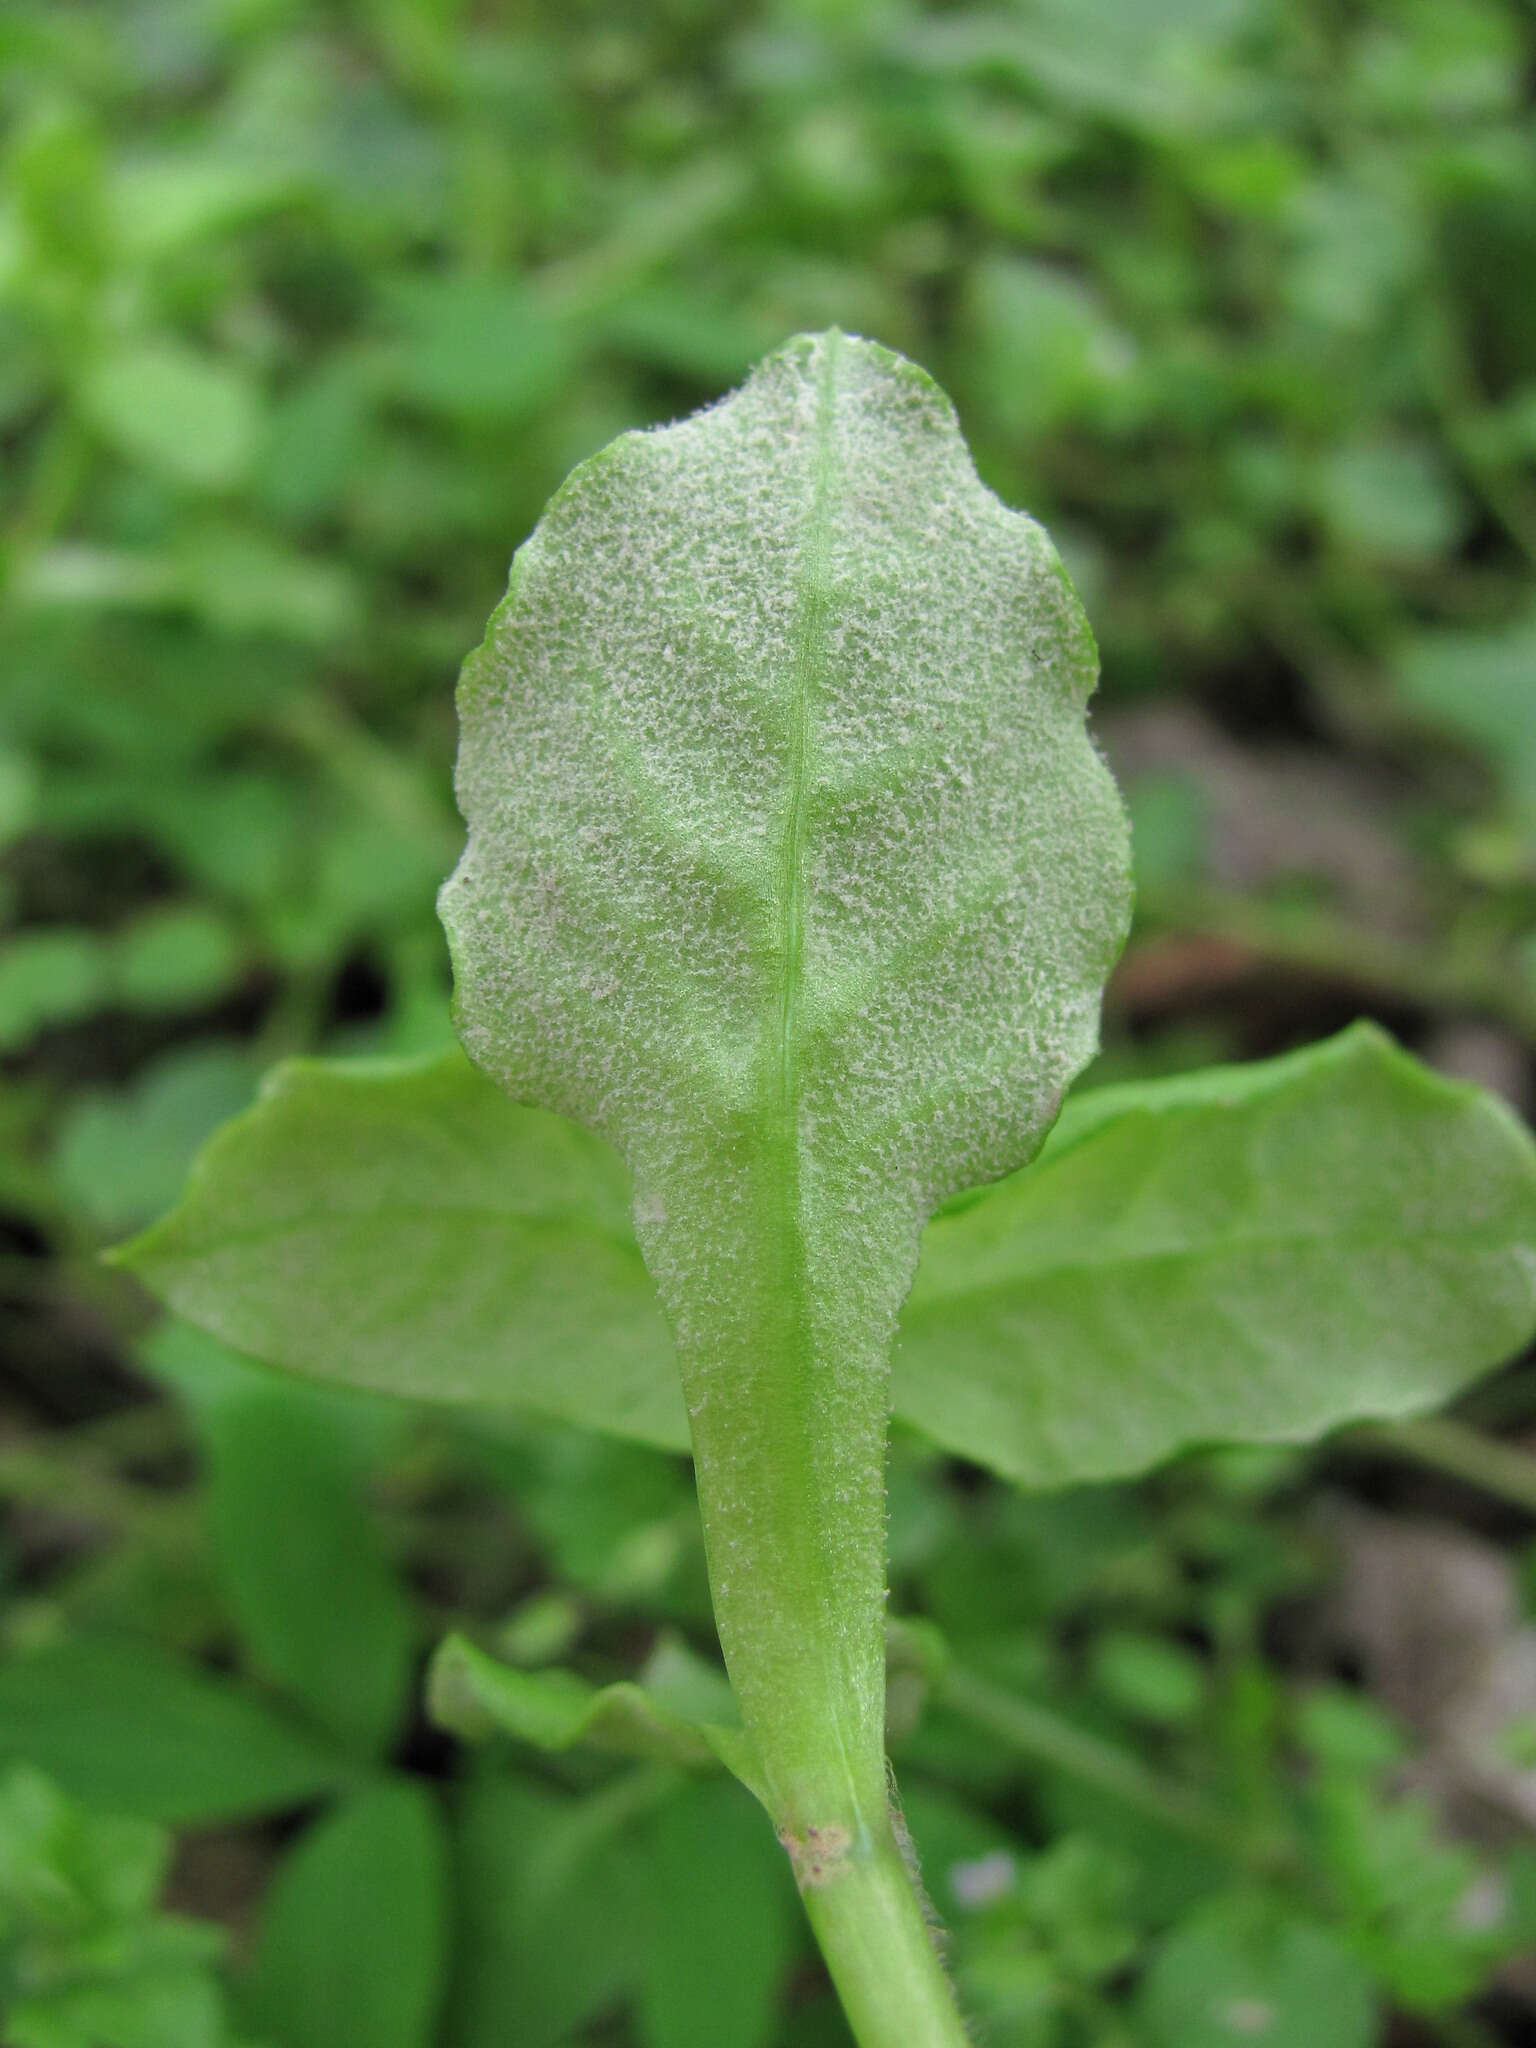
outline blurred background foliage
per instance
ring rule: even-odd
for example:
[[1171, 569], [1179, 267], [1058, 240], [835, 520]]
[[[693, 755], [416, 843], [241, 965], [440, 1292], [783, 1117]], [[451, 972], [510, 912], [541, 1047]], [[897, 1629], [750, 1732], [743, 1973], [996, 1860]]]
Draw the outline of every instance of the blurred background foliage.
[[[832, 2048], [843, 2041], [772, 1844], [733, 1787], [588, 1759], [458, 1751], [417, 1709], [421, 1655], [453, 1623], [532, 1667], [568, 1657], [601, 1679], [713, 1638], [687, 1472], [674, 1460], [553, 1430], [482, 1429], [289, 1385], [152, 1316], [94, 1253], [169, 1202], [196, 1147], [285, 1053], [424, 1051], [449, 1033], [434, 888], [456, 855], [451, 678], [501, 591], [508, 556], [568, 467], [615, 433], [713, 399], [789, 331], [838, 323], [914, 354], [952, 391], [985, 478], [1050, 524], [1087, 602], [1105, 659], [1097, 726], [1132, 801], [1142, 910], [1108, 1005], [1104, 1077], [1275, 1051], [1365, 1013], [1529, 1111], [1536, 1020], [1536, 16], [1527, 0], [653, 0], [9, 0], [0, 16], [0, 1060], [0, 2010], [13, 2048]], [[998, 2048], [1356, 2048], [1516, 2044], [1536, 2030], [1536, 1467], [1536, 1374], [1516, 1364], [1447, 1422], [1349, 1436], [1315, 1454], [1209, 1451], [1139, 1486], [1028, 1500], [904, 1440], [892, 1471], [893, 1605], [943, 1633], [897, 1643], [891, 1714], [910, 1819], [968, 2003]]]

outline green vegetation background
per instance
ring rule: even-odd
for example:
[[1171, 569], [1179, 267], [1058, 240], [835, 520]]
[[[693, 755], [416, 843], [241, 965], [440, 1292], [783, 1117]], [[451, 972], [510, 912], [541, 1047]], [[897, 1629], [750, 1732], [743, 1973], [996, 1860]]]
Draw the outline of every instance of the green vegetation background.
[[[619, 430], [714, 398], [789, 331], [838, 323], [914, 354], [951, 390], [987, 481], [1050, 524], [1087, 602], [1105, 660], [1098, 728], [1131, 793], [1142, 913], [1109, 1003], [1105, 1076], [1270, 1052], [1365, 1013], [1529, 1110], [1536, 1012], [1536, 17], [1527, 0], [656, 1], [11, 0], [0, 13], [0, 914], [1, 1757], [0, 1966], [7, 2048], [809, 2047], [842, 2039], [756, 1817], [728, 1789], [594, 1763], [457, 1753], [414, 1706], [419, 1656], [453, 1622], [532, 1665], [568, 1657], [598, 1678], [632, 1672], [668, 1630], [708, 1650], [707, 1601], [686, 1473], [669, 1460], [552, 1431], [482, 1431], [293, 1388], [170, 1330], [93, 1253], [168, 1204], [195, 1147], [287, 1052], [424, 1050], [446, 1039], [446, 970], [431, 899], [454, 854], [452, 677], [501, 591], [508, 556], [568, 467]], [[1000, 2048], [1518, 2042], [1536, 2022], [1532, 1855], [1534, 1480], [1517, 1441], [1536, 1416], [1536, 1377], [1512, 1369], [1444, 1437], [1346, 1442], [1316, 1455], [1211, 1453], [1141, 1486], [1029, 1501], [899, 1443], [892, 1476], [893, 1587], [998, 1686], [1113, 1745], [1107, 1781], [1023, 1721], [924, 1707], [917, 1663], [894, 1694], [904, 1789], [969, 2004]], [[1190, 1799], [1232, 1821], [1216, 1846], [1187, 1826]]]

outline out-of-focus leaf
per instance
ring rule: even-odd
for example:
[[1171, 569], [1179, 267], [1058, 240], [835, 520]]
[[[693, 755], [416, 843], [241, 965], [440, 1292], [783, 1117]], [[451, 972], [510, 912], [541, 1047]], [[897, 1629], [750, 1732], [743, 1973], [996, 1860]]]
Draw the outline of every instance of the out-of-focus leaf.
[[634, 1840], [636, 1820], [645, 1810], [633, 1780], [622, 1780], [579, 1798], [533, 1783], [488, 1774], [466, 1788], [459, 1816], [455, 1861], [458, 1913], [452, 1993], [445, 2032], [446, 2048], [558, 2048], [587, 2021], [617, 2005], [640, 1977], [649, 1929], [644, 1871]]
[[1516, 1350], [1536, 1323], [1536, 1148], [1519, 1122], [1489, 1094], [1432, 1075], [1370, 1026], [1357, 1026], [1329, 1042], [1273, 1061], [1086, 1093], [1073, 1102], [1036, 1166], [963, 1200], [929, 1227], [895, 1359], [895, 1411], [951, 1449], [1029, 1485], [1056, 1485], [1139, 1470], [1196, 1441], [1305, 1439], [1356, 1416], [1402, 1414], [1433, 1405]]
[[304, 555], [255, 530], [231, 525], [200, 525], [183, 540], [179, 563], [183, 596], [215, 629], [234, 634], [269, 634], [303, 644], [328, 646], [345, 639], [359, 624], [363, 605], [354, 578], [344, 564]]
[[175, 1200], [197, 1149], [221, 1123], [249, 1104], [258, 1078], [250, 1055], [230, 1044], [212, 1043], [175, 1050], [150, 1065], [126, 1091], [81, 1091], [75, 1096], [58, 1127], [54, 1168], [66, 1193], [106, 1236], [140, 1226]]
[[1014, 257], [993, 257], [982, 266], [973, 282], [971, 316], [976, 332], [976, 356], [989, 405], [1012, 433], [1035, 434], [1090, 410], [1102, 394], [1124, 380], [1135, 358], [1130, 341], [1116, 330], [1080, 279], [1043, 263]]
[[294, 2048], [432, 2048], [444, 1995], [449, 1934], [448, 1847], [436, 1800], [425, 1786], [398, 1779], [366, 1787], [316, 1823], [283, 1861], [266, 1900], [252, 1969], [242, 1988], [241, 2005], [258, 2035]]
[[331, 1789], [346, 1768], [337, 1754], [254, 1697], [146, 1643], [121, 1637], [84, 1636], [27, 1654], [12, 1655], [0, 1668], [0, 1760], [32, 1761], [73, 1797], [104, 1810], [177, 1825], [205, 1825], [298, 1806]]
[[74, 1023], [104, 1003], [109, 985], [110, 952], [105, 942], [94, 932], [60, 928], [41, 928], [14, 933], [0, 948], [0, 1050], [16, 1051], [44, 1028]]
[[1496, 779], [1532, 829], [1536, 831], [1536, 614], [1531, 614], [1496, 632], [1428, 632], [1407, 643], [1398, 656], [1397, 671], [1400, 691], [1407, 705], [1480, 749]]
[[0, 1997], [7, 2048], [163, 2048], [225, 2048], [229, 2041], [223, 1999], [212, 1969], [222, 1947], [222, 1929], [156, 1912], [173, 1845], [167, 1832], [146, 1822], [90, 1812], [66, 1798], [49, 1779], [20, 1763], [0, 1776]]
[[159, 260], [198, 241], [240, 227], [290, 199], [298, 189], [297, 180], [282, 170], [180, 150], [161, 154], [145, 154], [118, 167], [111, 182], [110, 199], [114, 226], [126, 252], [139, 259]]
[[434, 276], [402, 280], [390, 294], [402, 336], [394, 373], [397, 390], [417, 403], [455, 418], [520, 418], [548, 399], [569, 365], [569, 340], [528, 291], [512, 282], [472, 277]]
[[724, 1780], [689, 1783], [662, 1807], [652, 1824], [645, 1863], [650, 1925], [637, 2001], [638, 2029], [643, 2048], [760, 2048], [773, 2033], [779, 1983], [792, 1950], [798, 1911], [789, 1865], [760, 1809]]
[[1368, 2048], [1377, 2038], [1375, 2001], [1368, 1976], [1328, 1932], [1307, 1920], [1278, 1913], [1259, 1900], [1221, 1898], [1195, 1915], [1168, 1938], [1156, 1956], [1139, 1994], [1139, 2011], [1152, 2048], [1317, 2048]]
[[412, 1612], [364, 1497], [367, 1430], [349, 1429], [348, 1397], [325, 1393], [239, 1359], [201, 1331], [171, 1322], [147, 1346], [155, 1368], [177, 1388], [192, 1410], [207, 1456], [208, 1515], [225, 1591], [247, 1648], [260, 1674], [299, 1702], [337, 1739], [367, 1756], [385, 1749], [401, 1717], [411, 1676], [415, 1631]]
[[243, 966], [241, 946], [226, 922], [207, 906], [187, 904], [150, 913], [115, 937], [113, 968], [113, 999], [129, 1008], [154, 1010], [192, 1008], [225, 994]]
[[1475, 1852], [1464, 1843], [1445, 1840], [1435, 1812], [1416, 1798], [1387, 1798], [1353, 1766], [1330, 1769], [1313, 1794], [1318, 1853], [1337, 1907], [1340, 1934], [1377, 1983], [1406, 2010], [1431, 2014], [1448, 2011], [1472, 1995], [1496, 1961], [1529, 1951], [1534, 1925], [1518, 1898], [1497, 1887], [1480, 1911], [1467, 1912], [1483, 1875]]
[[1463, 528], [1466, 513], [1444, 468], [1426, 443], [1389, 438], [1343, 444], [1328, 455], [1319, 480], [1319, 498], [1324, 517], [1337, 539], [1370, 555], [1407, 560], [1431, 558], [1453, 547]]
[[261, 412], [260, 390], [247, 373], [230, 360], [212, 357], [167, 337], [135, 343], [104, 357], [87, 376], [80, 393], [83, 408], [99, 431], [125, 458], [202, 490], [224, 490], [241, 480], [255, 452]]

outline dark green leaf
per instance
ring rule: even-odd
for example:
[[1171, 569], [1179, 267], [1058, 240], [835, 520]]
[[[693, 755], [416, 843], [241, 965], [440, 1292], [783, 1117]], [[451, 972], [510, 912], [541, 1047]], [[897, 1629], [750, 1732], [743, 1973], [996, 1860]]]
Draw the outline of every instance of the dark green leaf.
[[1327, 1932], [1305, 1920], [1282, 1916], [1259, 1900], [1222, 1900], [1208, 1907], [1171, 1935], [1156, 1957], [1141, 1990], [1139, 2005], [1151, 2048], [1322, 2048], [1370, 2048], [1377, 2038], [1375, 2003], [1366, 1973]]
[[316, 1824], [282, 1864], [266, 1900], [255, 1960], [242, 1994], [252, 2026], [287, 2048], [432, 2048], [444, 1993], [449, 1923], [447, 1843], [435, 1800], [424, 1786], [398, 1779], [369, 1786]]
[[557, 2048], [586, 2021], [618, 2004], [638, 1978], [648, 1931], [643, 1873], [633, 1845], [633, 1823], [646, 1809], [648, 1792], [636, 1779], [624, 1779], [580, 1799], [540, 1785], [488, 1776], [468, 1789], [460, 1816], [455, 1867], [460, 1905], [446, 2048]]
[[366, 1449], [344, 1396], [320, 1392], [237, 1358], [200, 1331], [173, 1322], [158, 1332], [149, 1349], [154, 1365], [180, 1392], [192, 1410], [206, 1452], [207, 1510], [225, 1594], [259, 1674], [290, 1694], [340, 1741], [370, 1756], [387, 1746], [404, 1710], [416, 1639], [412, 1612], [363, 1495]]
[[799, 1916], [788, 1862], [759, 1808], [726, 1781], [691, 1782], [663, 1806], [653, 1822], [645, 1868], [651, 1922], [639, 1988], [637, 2019], [643, 2048], [757, 2048], [772, 2036], [780, 1980], [792, 1949]]
[[92, 1806], [171, 1824], [204, 1825], [295, 1807], [335, 1786], [345, 1767], [337, 1756], [249, 1694], [203, 1674], [146, 1642], [104, 1637], [81, 1637], [28, 1655], [14, 1655], [0, 1667], [0, 1761], [22, 1760], [36, 1763], [73, 1796]]

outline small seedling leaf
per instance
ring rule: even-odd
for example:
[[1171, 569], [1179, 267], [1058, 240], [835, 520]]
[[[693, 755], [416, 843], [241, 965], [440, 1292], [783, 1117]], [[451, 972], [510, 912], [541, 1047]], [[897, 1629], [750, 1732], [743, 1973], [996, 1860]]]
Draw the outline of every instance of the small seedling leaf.
[[545, 1750], [560, 1751], [582, 1744], [629, 1756], [654, 1758], [693, 1769], [727, 1768], [752, 1790], [759, 1791], [760, 1776], [744, 1731], [726, 1722], [696, 1719], [678, 1709], [661, 1691], [628, 1681], [597, 1687], [567, 1669], [522, 1672], [491, 1657], [461, 1635], [448, 1637], [434, 1656], [429, 1678], [429, 1709], [439, 1725], [471, 1741], [502, 1733]]

